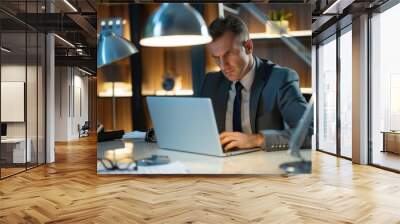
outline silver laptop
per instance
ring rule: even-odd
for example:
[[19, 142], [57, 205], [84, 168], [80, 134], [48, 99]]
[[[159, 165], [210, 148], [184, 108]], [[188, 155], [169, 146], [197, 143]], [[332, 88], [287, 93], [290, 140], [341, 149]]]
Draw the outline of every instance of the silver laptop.
[[157, 139], [158, 146], [163, 149], [182, 151], [215, 156], [228, 156], [252, 152], [260, 149], [257, 148], [233, 151], [225, 153], [224, 152], [219, 139], [219, 135], [217, 127], [211, 100], [207, 98], [181, 97], [147, 97], [147, 102]]

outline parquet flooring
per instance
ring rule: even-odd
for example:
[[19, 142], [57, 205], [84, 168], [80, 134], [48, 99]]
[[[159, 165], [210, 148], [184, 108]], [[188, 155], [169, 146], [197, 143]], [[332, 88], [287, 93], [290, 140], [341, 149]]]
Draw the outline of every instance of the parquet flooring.
[[241, 176], [237, 175], [219, 176], [97, 176], [96, 171], [96, 143], [94, 137], [66, 144], [56, 144], [56, 163], [39, 167], [21, 174], [0, 181], [0, 223], [180, 223], [374, 223], [400, 223], [400, 175], [368, 166], [353, 165], [351, 162], [318, 152], [313, 153], [313, 173], [309, 175], [301, 175], [288, 177], [280, 176]]
[[25, 168], [3, 168], [5, 167], [1, 168], [1, 173], [2, 177], [4, 177], [9, 176], [14, 174], [25, 170]]

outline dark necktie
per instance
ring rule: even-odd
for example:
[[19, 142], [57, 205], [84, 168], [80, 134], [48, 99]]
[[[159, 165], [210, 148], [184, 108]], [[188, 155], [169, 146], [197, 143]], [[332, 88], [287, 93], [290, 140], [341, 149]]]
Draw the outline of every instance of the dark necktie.
[[237, 81], [235, 84], [236, 93], [234, 101], [233, 114], [233, 131], [236, 132], [242, 132], [241, 117], [241, 101], [242, 96], [241, 91], [243, 89], [243, 85], [239, 82], [241, 81]]

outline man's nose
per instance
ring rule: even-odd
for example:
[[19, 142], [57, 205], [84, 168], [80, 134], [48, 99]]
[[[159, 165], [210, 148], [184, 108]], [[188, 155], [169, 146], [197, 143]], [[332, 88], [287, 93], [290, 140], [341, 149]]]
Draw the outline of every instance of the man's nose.
[[223, 57], [220, 57], [220, 66], [222, 71], [225, 67], [226, 67], [227, 63], [226, 59], [225, 61]]

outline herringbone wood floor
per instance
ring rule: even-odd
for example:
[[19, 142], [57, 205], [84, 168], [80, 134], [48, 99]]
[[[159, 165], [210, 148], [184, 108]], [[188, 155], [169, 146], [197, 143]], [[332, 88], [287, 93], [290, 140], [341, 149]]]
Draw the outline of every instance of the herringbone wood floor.
[[148, 177], [126, 176], [97, 176], [96, 171], [96, 144], [93, 138], [66, 144], [57, 144], [56, 163], [40, 167], [7, 179], [0, 181], [0, 223], [173, 223], [374, 223], [400, 223], [400, 175], [375, 168], [366, 166], [352, 165], [350, 161], [336, 158], [316, 151], [313, 155], [313, 174], [288, 177], [276, 176], [186, 176]]

